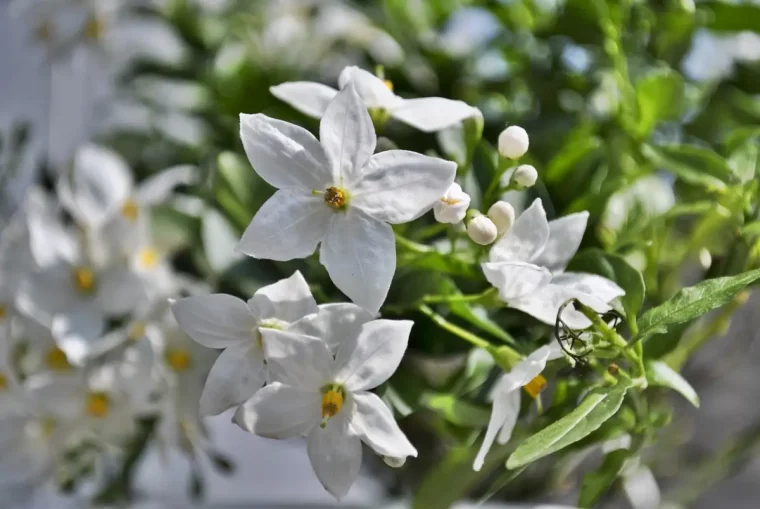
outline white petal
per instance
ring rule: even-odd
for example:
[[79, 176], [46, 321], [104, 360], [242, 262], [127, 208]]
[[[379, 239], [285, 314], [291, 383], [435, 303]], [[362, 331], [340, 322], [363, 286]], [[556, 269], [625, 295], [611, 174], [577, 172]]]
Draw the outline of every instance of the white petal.
[[334, 363], [333, 357], [326, 343], [319, 339], [294, 332], [263, 328], [261, 332], [263, 340], [264, 353], [273, 379], [292, 386], [315, 391], [333, 379]]
[[547, 362], [561, 357], [564, 353], [558, 343], [554, 342], [549, 345], [542, 346], [533, 352], [526, 358], [517, 363], [510, 372], [505, 375], [500, 382], [499, 386], [499, 390], [503, 392], [511, 392], [527, 384], [540, 374], [545, 368]]
[[225, 348], [238, 344], [251, 342], [255, 341], [255, 332], [257, 325], [255, 317], [245, 302], [233, 296], [222, 294], [214, 294], [183, 298], [172, 304], [172, 312], [181, 329], [197, 342], [209, 348]]
[[354, 86], [365, 107], [370, 108], [382, 108], [388, 110], [398, 107], [403, 104], [404, 100], [395, 95], [392, 90], [388, 87], [384, 81], [369, 72], [354, 66], [349, 66], [344, 68], [339, 77], [339, 85], [341, 89], [345, 88], [350, 81]]
[[[377, 140], [371, 118], [352, 85], [347, 85], [329, 105], [320, 123], [320, 140], [331, 165], [332, 179], [331, 185], [336, 185], [340, 187], [350, 187], [352, 183], [358, 180], [364, 166], [374, 152]], [[312, 189], [324, 189], [329, 186], [323, 186]]]
[[394, 224], [409, 222], [419, 217], [430, 209], [451, 186], [455, 177], [457, 165], [452, 162], [408, 151], [398, 150], [389, 150], [372, 156], [362, 172], [361, 177], [351, 189], [351, 206], [359, 208], [374, 218]]
[[139, 276], [135, 273], [126, 269], [115, 269], [98, 274], [96, 299], [99, 306], [108, 315], [121, 315], [129, 313], [138, 307], [146, 298], [145, 288]]
[[612, 281], [606, 278], [597, 275], [584, 273], [569, 272], [557, 275], [552, 280], [552, 284], [556, 284], [564, 287], [579, 291], [592, 296], [606, 303], [611, 301], [618, 297], [625, 295], [625, 291]]
[[364, 324], [359, 335], [355, 338], [347, 338], [340, 346], [336, 355], [336, 381], [344, 384], [349, 391], [361, 391], [374, 388], [386, 381], [396, 370], [406, 350], [411, 329], [413, 322], [406, 320], [391, 320], [379, 319]]
[[270, 87], [270, 91], [274, 96], [290, 105], [297, 110], [307, 115], [315, 118], [319, 118], [323, 116], [329, 104], [334, 98], [339, 91], [320, 83], [308, 82], [287, 82], [276, 86]]
[[263, 437], [277, 439], [287, 439], [307, 434], [312, 427], [318, 427], [320, 420], [320, 409], [321, 397], [317, 391], [306, 391], [288, 386], [277, 382], [273, 382], [260, 390], [248, 401], [239, 407], [233, 419], [235, 423], [245, 430]]
[[[514, 405], [514, 397], [507, 393], [499, 393], [494, 400], [491, 415], [481, 447], [473, 463], [473, 469], [479, 472], [484, 463], [485, 458], [498, 434], [501, 428], [511, 419], [516, 419], [516, 415], [512, 415], [515, 410]], [[519, 400], [517, 410], [519, 413]]]
[[101, 338], [105, 330], [105, 320], [103, 315], [96, 307], [79, 304], [69, 308], [63, 313], [57, 315], [52, 319], [51, 332], [58, 346], [65, 352], [68, 359], [75, 364], [80, 364], [90, 353]]
[[[554, 325], [561, 305], [571, 299], [576, 298], [602, 313], [609, 310], [609, 306], [594, 298], [572, 289], [552, 284], [548, 284], [538, 289], [533, 293], [507, 302], [508, 306], [522, 311], [547, 324]], [[588, 319], [569, 305], [565, 309], [562, 316], [563, 320], [571, 329], [582, 329], [591, 325]]]
[[508, 394], [505, 399], [507, 410], [506, 418], [501, 428], [497, 437], [497, 442], [502, 445], [506, 444], [510, 439], [519, 415], [521, 395], [519, 390], [515, 390]]
[[249, 306], [253, 311], [259, 322], [266, 319], [273, 318], [287, 322], [293, 322], [309, 314], [317, 312], [318, 308], [315, 300], [311, 293], [308, 284], [300, 272], [297, 271], [287, 279], [281, 280], [273, 284], [260, 288], [248, 302]]
[[327, 343], [332, 351], [336, 352], [341, 344], [349, 338], [357, 338], [364, 324], [376, 318], [376, 315], [359, 306], [349, 303], [332, 303], [319, 306], [318, 312], [295, 322], [288, 330], [320, 338]]
[[265, 368], [263, 354], [258, 346], [253, 340], [247, 343], [236, 344], [225, 349], [217, 359], [208, 375], [200, 400], [200, 412], [201, 416], [217, 415], [248, 400], [265, 384]]
[[236, 250], [256, 258], [282, 261], [306, 257], [312, 254], [324, 236], [334, 212], [319, 198], [295, 189], [283, 189], [276, 192], [258, 211], [244, 233]]
[[536, 199], [529, 208], [524, 211], [515, 221], [511, 228], [492, 248], [489, 254], [489, 261], [493, 262], [504, 261], [519, 261], [530, 262], [542, 252], [549, 238], [549, 228], [544, 209], [540, 199]]
[[462, 101], [435, 97], [428, 98], [408, 99], [392, 111], [392, 117], [415, 128], [425, 132], [435, 132], [450, 127], [467, 118], [477, 115], [479, 111]]
[[334, 284], [355, 303], [374, 313], [378, 311], [387, 296], [396, 266], [395, 237], [390, 225], [372, 218], [357, 209], [350, 208], [344, 213], [336, 213], [320, 248], [320, 261], [326, 268]]
[[468, 194], [464, 192], [459, 184], [454, 181], [443, 196], [434, 203], [433, 208], [435, 218], [437, 222], [455, 224], [461, 222], [464, 218], [471, 202], [471, 198]]
[[315, 473], [326, 490], [339, 500], [347, 494], [351, 486], [357, 477], [361, 464], [362, 451], [360, 439], [348, 433], [348, 425], [346, 419], [333, 418], [329, 420], [324, 428], [317, 426], [313, 427], [309, 433], [307, 449], [310, 460]]
[[277, 188], [295, 187], [310, 192], [315, 189], [325, 190], [332, 182], [331, 168], [322, 146], [310, 132], [296, 125], [270, 118], [262, 114], [247, 115], [240, 114], [240, 135], [247, 155], [254, 169], [266, 182]]
[[515, 299], [533, 292], [538, 288], [550, 282], [552, 278], [551, 273], [546, 269], [529, 263], [511, 262], [486, 262], [481, 265], [487, 280], [498, 289], [501, 297], [505, 300]]
[[535, 264], [544, 266], [554, 273], [562, 271], [576, 252], [582, 240], [587, 224], [589, 213], [585, 211], [566, 216], [549, 222], [549, 238], [542, 253], [534, 260]]
[[136, 191], [136, 197], [138, 202], [143, 205], [152, 205], [160, 203], [168, 199], [175, 188], [181, 185], [189, 185], [194, 183], [198, 180], [199, 174], [199, 169], [191, 165], [182, 165], [166, 169], [148, 178], [141, 182]]
[[397, 458], [416, 457], [418, 453], [399, 427], [391, 411], [379, 397], [372, 393], [363, 391], [353, 394], [354, 411], [350, 420], [350, 425], [356, 434], [379, 455]]
[[86, 145], [77, 151], [74, 163], [71, 191], [77, 210], [71, 212], [89, 225], [94, 226], [101, 224], [129, 195], [133, 185], [131, 173], [125, 162], [116, 154], [103, 148], [92, 145]]

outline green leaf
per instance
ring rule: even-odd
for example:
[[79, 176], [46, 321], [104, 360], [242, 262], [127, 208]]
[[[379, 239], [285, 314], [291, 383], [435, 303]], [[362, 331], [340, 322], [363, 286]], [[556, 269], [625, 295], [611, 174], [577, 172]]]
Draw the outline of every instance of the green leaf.
[[256, 174], [248, 162], [241, 156], [232, 152], [223, 152], [218, 156], [217, 161], [218, 171], [220, 176], [225, 182], [238, 201], [246, 207], [251, 208], [255, 201], [255, 195], [254, 191], [257, 184], [257, 179]]
[[650, 384], [670, 388], [678, 392], [686, 398], [690, 403], [696, 407], [700, 407], [700, 401], [696, 392], [692, 387], [678, 372], [674, 370], [666, 363], [662, 361], [648, 361], [646, 366], [647, 374], [647, 378]]
[[480, 428], [486, 426], [489, 420], [490, 415], [490, 411], [485, 408], [472, 404], [457, 398], [450, 394], [426, 393], [421, 397], [421, 402], [423, 406], [438, 413], [446, 420], [458, 426], [473, 428]]
[[630, 319], [634, 319], [641, 308], [645, 297], [645, 285], [643, 277], [639, 271], [631, 266], [624, 258], [616, 254], [606, 253], [599, 249], [588, 249], [575, 256], [569, 265], [567, 270], [578, 272], [585, 272], [600, 275], [617, 283], [627, 292], [621, 299], [624, 308]]
[[731, 169], [738, 180], [743, 183], [751, 182], [760, 169], [760, 135], [748, 138], [744, 144], [740, 146], [732, 152], [728, 160], [728, 164]]
[[682, 289], [666, 302], [647, 311], [638, 321], [639, 332], [635, 340], [643, 339], [653, 334], [666, 332], [670, 325], [682, 323], [698, 317], [729, 302], [733, 297], [748, 285], [760, 278], [760, 268], [737, 275], [712, 279], [703, 281], [694, 286]]
[[583, 478], [579, 499], [577, 505], [582, 508], [591, 508], [607, 493], [621, 472], [632, 451], [625, 449], [619, 449], [608, 453], [597, 471], [587, 473]]
[[695, 146], [682, 145], [658, 146], [645, 145], [642, 149], [642, 153], [651, 163], [672, 173], [685, 182], [694, 185], [703, 187], [709, 191], [721, 191], [726, 189], [726, 184], [732, 180], [733, 175], [726, 161], [718, 154], [708, 149]]
[[626, 392], [630, 385], [630, 380], [620, 379], [616, 385], [599, 388], [592, 391], [585, 398], [572, 412], [523, 441], [509, 458], [506, 465], [508, 469], [515, 469], [562, 449], [584, 438], [597, 429], [617, 412], [623, 401]]
[[675, 71], [667, 69], [657, 71], [646, 76], [637, 82], [635, 90], [639, 116], [637, 125], [638, 133], [642, 138], [646, 138], [654, 129], [658, 121], [675, 119], [679, 116], [683, 108], [684, 90], [683, 78]]
[[577, 140], [574, 139], [564, 145], [560, 150], [549, 162], [544, 173], [543, 177], [547, 182], [552, 183], [560, 181], [574, 169], [578, 167], [581, 161], [594, 155], [599, 150], [602, 145], [601, 140], [595, 136], [587, 136]]
[[699, 8], [706, 13], [706, 26], [710, 29], [716, 31], [727, 31], [732, 32], [745, 31], [754, 31], [760, 33], [760, 6], [748, 3], [738, 4], [729, 3], [722, 1], [699, 3]]

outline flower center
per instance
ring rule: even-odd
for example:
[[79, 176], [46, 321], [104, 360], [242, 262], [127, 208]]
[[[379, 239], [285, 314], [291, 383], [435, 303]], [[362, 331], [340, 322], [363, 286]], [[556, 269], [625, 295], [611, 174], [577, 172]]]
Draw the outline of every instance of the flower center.
[[345, 191], [336, 187], [329, 187], [324, 194], [324, 200], [326, 204], [332, 208], [336, 209], [340, 209], [344, 208], [347, 202], [346, 195]]
[[0, 391], [4, 391], [8, 389], [9, 382], [7, 376], [4, 374], [0, 373]]
[[256, 326], [254, 336], [259, 348], [263, 349], [263, 337], [260, 329], [267, 329], [284, 330], [287, 323], [276, 319], [268, 319], [261, 322]]
[[441, 198], [440, 201], [447, 205], [455, 205], [459, 203], [461, 201], [457, 199], [445, 198]]
[[325, 427], [327, 421], [339, 413], [342, 408], [344, 403], [345, 391], [341, 385], [328, 385], [322, 389], [321, 413], [322, 419], [321, 427]]
[[147, 269], [151, 269], [155, 268], [158, 264], [159, 258], [159, 254], [154, 248], [150, 247], [144, 247], [138, 254], [138, 265], [142, 268]]
[[2, 320], [7, 316], [8, 312], [7, 306], [1, 303], [0, 304], [0, 320]]
[[57, 372], [64, 372], [70, 370], [72, 367], [68, 360], [67, 355], [58, 346], [54, 346], [48, 350], [45, 356], [45, 363], [50, 370]]
[[80, 266], [73, 269], [72, 275], [73, 281], [76, 288], [81, 294], [88, 295], [92, 294], [95, 288], [96, 278], [94, 271], [88, 267], [84, 266]]
[[46, 43], [52, 41], [55, 35], [54, 25], [49, 20], [45, 20], [38, 24], [34, 30], [34, 35], [35, 39], [41, 42]]
[[394, 90], [394, 85], [392, 81], [387, 79], [386, 79], [382, 81], [388, 89], [393, 92]]
[[546, 386], [547, 382], [546, 378], [539, 374], [529, 382], [523, 388], [531, 397], [535, 399], [543, 390]]
[[86, 411], [89, 416], [96, 418], [102, 418], [107, 416], [110, 410], [110, 400], [107, 394], [100, 392], [87, 394]]
[[93, 15], [88, 18], [84, 27], [84, 34], [87, 39], [92, 41], [101, 39], [105, 30], [105, 22], [100, 16]]
[[173, 348], [166, 351], [165, 358], [168, 365], [174, 370], [178, 372], [182, 372], [188, 370], [192, 362], [192, 357], [188, 351], [181, 349]]
[[121, 213], [123, 217], [132, 222], [136, 221], [139, 215], [139, 206], [137, 202], [132, 198], [128, 198], [123, 204], [121, 208]]
[[138, 341], [145, 336], [146, 328], [146, 323], [140, 321], [133, 324], [129, 329], [127, 335], [128, 339], [132, 341]]

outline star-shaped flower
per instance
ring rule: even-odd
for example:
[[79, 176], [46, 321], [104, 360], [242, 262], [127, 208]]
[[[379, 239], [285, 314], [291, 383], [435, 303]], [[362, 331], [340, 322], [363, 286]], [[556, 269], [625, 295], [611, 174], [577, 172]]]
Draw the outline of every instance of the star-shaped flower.
[[375, 154], [376, 137], [371, 120], [353, 86], [350, 82], [329, 105], [320, 124], [320, 141], [303, 128], [258, 114], [241, 116], [241, 137], [247, 154], [257, 174], [279, 190], [259, 209], [236, 249], [252, 257], [285, 261], [310, 256], [321, 242], [320, 259], [336, 286], [358, 304], [375, 313], [385, 300], [395, 269], [395, 238], [390, 225], [412, 221], [430, 209], [453, 182], [456, 169], [455, 163], [407, 151], [391, 150]]

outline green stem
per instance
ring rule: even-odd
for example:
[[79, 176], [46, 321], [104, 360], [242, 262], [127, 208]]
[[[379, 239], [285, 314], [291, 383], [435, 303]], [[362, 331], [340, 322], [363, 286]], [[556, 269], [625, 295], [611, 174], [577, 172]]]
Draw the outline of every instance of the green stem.
[[477, 302], [489, 298], [497, 293], [497, 288], [489, 288], [489, 289], [479, 294], [467, 295], [427, 295], [422, 298], [423, 303], [427, 304], [444, 303], [468, 303]]
[[433, 248], [413, 241], [404, 237], [397, 233], [395, 235], [397, 244], [407, 250], [412, 252], [422, 254], [426, 254], [434, 251]]

